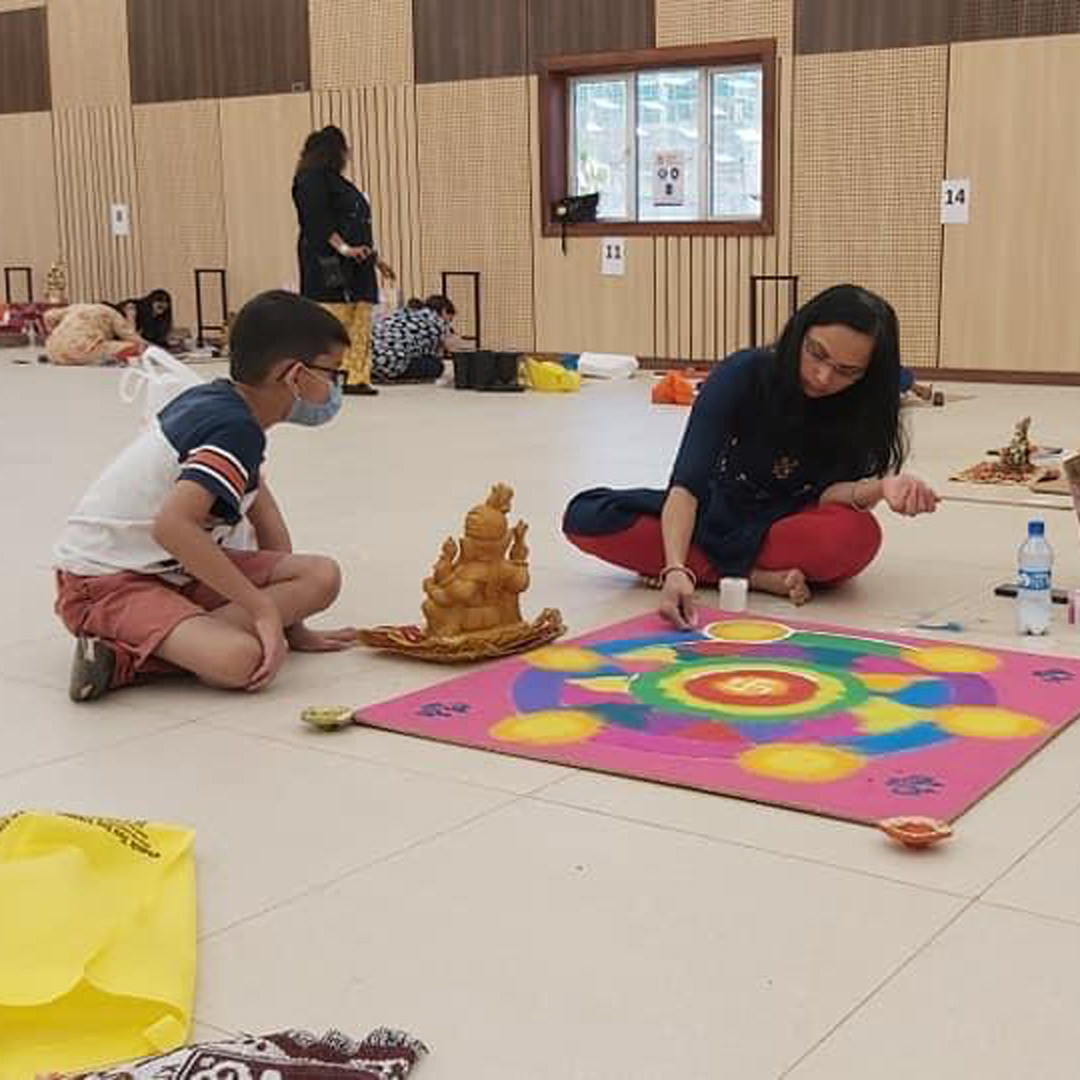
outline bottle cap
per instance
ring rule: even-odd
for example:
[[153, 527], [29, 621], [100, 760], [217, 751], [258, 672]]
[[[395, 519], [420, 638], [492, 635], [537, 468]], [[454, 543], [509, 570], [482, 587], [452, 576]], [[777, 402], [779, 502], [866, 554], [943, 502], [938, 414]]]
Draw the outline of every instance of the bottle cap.
[[1028, 536], [1043, 536], [1045, 533], [1045, 523], [1041, 520], [1038, 519], [1029, 521], [1028, 528]]

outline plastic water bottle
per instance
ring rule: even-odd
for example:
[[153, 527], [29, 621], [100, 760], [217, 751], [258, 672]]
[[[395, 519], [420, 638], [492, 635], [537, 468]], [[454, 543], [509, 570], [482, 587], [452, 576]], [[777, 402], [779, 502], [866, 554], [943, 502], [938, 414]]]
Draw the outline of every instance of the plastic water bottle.
[[1023, 634], [1039, 635], [1046, 634], [1050, 628], [1052, 599], [1051, 588], [1051, 573], [1053, 561], [1053, 551], [1045, 537], [1045, 523], [1041, 520], [1031, 520], [1028, 526], [1028, 538], [1018, 551], [1018, 582], [1017, 605], [1019, 631]]

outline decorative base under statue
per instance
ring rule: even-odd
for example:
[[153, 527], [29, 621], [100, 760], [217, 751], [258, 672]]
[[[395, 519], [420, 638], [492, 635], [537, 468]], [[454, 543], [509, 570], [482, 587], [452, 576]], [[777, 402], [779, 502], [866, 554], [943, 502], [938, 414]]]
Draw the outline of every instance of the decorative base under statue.
[[545, 645], [566, 631], [560, 612], [547, 608], [531, 623], [521, 617], [519, 598], [529, 588], [527, 526], [520, 520], [511, 531], [506, 520], [513, 498], [512, 488], [496, 483], [485, 503], [473, 508], [466, 516], [464, 534], [459, 543], [448, 537], [430, 576], [423, 583], [425, 625], [379, 626], [359, 631], [361, 644], [434, 662], [456, 663], [501, 657]]

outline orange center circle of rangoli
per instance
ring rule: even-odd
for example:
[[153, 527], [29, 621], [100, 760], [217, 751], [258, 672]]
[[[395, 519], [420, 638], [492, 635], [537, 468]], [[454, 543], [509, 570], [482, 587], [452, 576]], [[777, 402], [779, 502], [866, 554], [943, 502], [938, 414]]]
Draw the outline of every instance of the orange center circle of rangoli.
[[721, 705], [760, 706], [764, 708], [797, 704], [811, 699], [819, 690], [818, 684], [812, 679], [792, 673], [772, 670], [741, 669], [721, 672], [713, 671], [689, 680], [684, 685], [685, 693], [700, 701]]

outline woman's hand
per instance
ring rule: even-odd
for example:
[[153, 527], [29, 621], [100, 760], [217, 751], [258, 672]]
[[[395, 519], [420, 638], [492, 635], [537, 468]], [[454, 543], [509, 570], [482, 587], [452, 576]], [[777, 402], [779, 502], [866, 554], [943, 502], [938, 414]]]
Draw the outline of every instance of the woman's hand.
[[384, 279], [389, 282], [393, 282], [396, 281], [396, 274], [390, 265], [380, 259], [376, 264], [379, 271]]
[[370, 258], [372, 254], [372, 248], [364, 244], [359, 246], [347, 246], [342, 253], [344, 257], [351, 258], [359, 262], [363, 262]]
[[918, 478], [907, 474], [884, 477], [881, 482], [882, 495], [890, 509], [899, 514], [911, 517], [924, 513], [929, 513], [935, 511], [940, 497], [924, 482]]
[[695, 584], [689, 573], [674, 569], [666, 574], [662, 587], [659, 608], [660, 614], [679, 629], [687, 630], [694, 629], [697, 624], [697, 616], [695, 600]]

